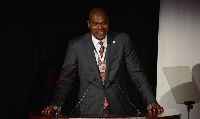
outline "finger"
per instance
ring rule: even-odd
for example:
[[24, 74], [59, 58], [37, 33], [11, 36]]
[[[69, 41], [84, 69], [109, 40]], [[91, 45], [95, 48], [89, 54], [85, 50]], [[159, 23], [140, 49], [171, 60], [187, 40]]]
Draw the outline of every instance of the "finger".
[[152, 104], [151, 109], [151, 111], [155, 112], [156, 106], [155, 108], [155, 104]]
[[53, 112], [53, 106], [49, 106], [45, 108], [42, 110], [42, 113], [46, 113], [44, 114], [48, 113]]
[[161, 112], [164, 112], [164, 110], [162, 106], [161, 108]]
[[161, 108], [158, 104], [156, 107], [156, 108], [158, 112], [161, 112]]
[[153, 107], [153, 112], [156, 113], [157, 107], [155, 104]]
[[161, 107], [157, 104], [153, 104], [153, 108], [152, 109], [154, 113], [161, 111], [159, 110], [160, 108]]
[[150, 104], [147, 108], [148, 112], [151, 113], [152, 113], [152, 105]]
[[43, 109], [42, 112], [42, 114], [43, 112], [44, 114], [47, 109], [47, 107]]
[[46, 110], [45, 112], [47, 115], [48, 111], [48, 110]]
[[48, 112], [50, 108], [49, 106], [45, 108], [45, 113], [49, 113]]
[[162, 113], [163, 112], [163, 108], [159, 105], [157, 104], [155, 109], [158, 113]]
[[54, 111], [54, 106], [50, 106], [48, 110], [47, 109], [47, 113], [55, 112]]
[[162, 108], [159, 104], [157, 107], [158, 111], [163, 112], [164, 111], [163, 106]]

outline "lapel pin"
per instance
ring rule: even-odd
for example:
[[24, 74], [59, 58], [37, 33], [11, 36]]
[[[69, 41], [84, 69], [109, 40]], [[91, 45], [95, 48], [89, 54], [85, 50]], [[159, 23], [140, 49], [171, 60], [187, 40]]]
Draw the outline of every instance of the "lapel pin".
[[112, 42], [115, 43], [115, 41]]

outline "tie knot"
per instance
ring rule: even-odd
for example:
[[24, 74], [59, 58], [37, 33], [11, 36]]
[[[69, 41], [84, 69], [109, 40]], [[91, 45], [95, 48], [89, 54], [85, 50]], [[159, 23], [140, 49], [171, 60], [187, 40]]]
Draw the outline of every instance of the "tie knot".
[[101, 41], [99, 42], [98, 43], [102, 46], [103, 46], [103, 42]]

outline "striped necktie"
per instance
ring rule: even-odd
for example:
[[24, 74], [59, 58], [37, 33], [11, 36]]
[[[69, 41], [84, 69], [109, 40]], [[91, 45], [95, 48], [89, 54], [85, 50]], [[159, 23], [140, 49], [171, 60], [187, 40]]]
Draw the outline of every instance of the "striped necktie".
[[98, 43], [102, 46], [101, 47], [99, 51], [99, 52], [101, 56], [101, 59], [103, 57], [103, 53], [105, 48], [103, 45], [103, 42], [101, 41]]
[[[98, 43], [102, 46], [101, 47], [99, 51], [101, 58], [102, 58], [103, 57], [103, 53], [105, 48], [103, 45], [103, 42], [101, 41]], [[101, 79], [104, 86], [105, 78], [105, 70], [104, 72], [100, 72]], [[103, 63], [106, 67], [106, 59], [102, 62], [99, 57], [98, 60], [98, 66], [102, 65]], [[104, 108], [105, 110], [108, 105], [106, 97], [105, 96]]]

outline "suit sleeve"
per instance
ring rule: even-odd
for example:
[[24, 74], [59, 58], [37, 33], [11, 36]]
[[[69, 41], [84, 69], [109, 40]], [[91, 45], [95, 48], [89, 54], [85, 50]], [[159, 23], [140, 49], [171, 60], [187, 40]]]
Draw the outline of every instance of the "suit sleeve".
[[66, 54], [62, 68], [62, 70], [60, 74], [59, 78], [57, 82], [56, 87], [54, 91], [53, 102], [52, 100], [52, 105], [57, 105], [55, 104], [59, 105], [64, 103], [66, 98], [69, 94], [71, 90], [73, 87], [72, 88], [72, 84], [74, 81], [75, 77], [77, 73], [77, 59], [76, 52], [74, 48], [73, 43], [71, 40], [68, 45], [67, 51]]
[[133, 44], [129, 36], [128, 35], [128, 39], [125, 46], [126, 62], [127, 69], [133, 83], [134, 85], [135, 83], [136, 88], [140, 93], [142, 97], [143, 101], [145, 104], [147, 106], [152, 103], [157, 103], [156, 99], [152, 91], [152, 88], [140, 64], [136, 51], [134, 49]]

